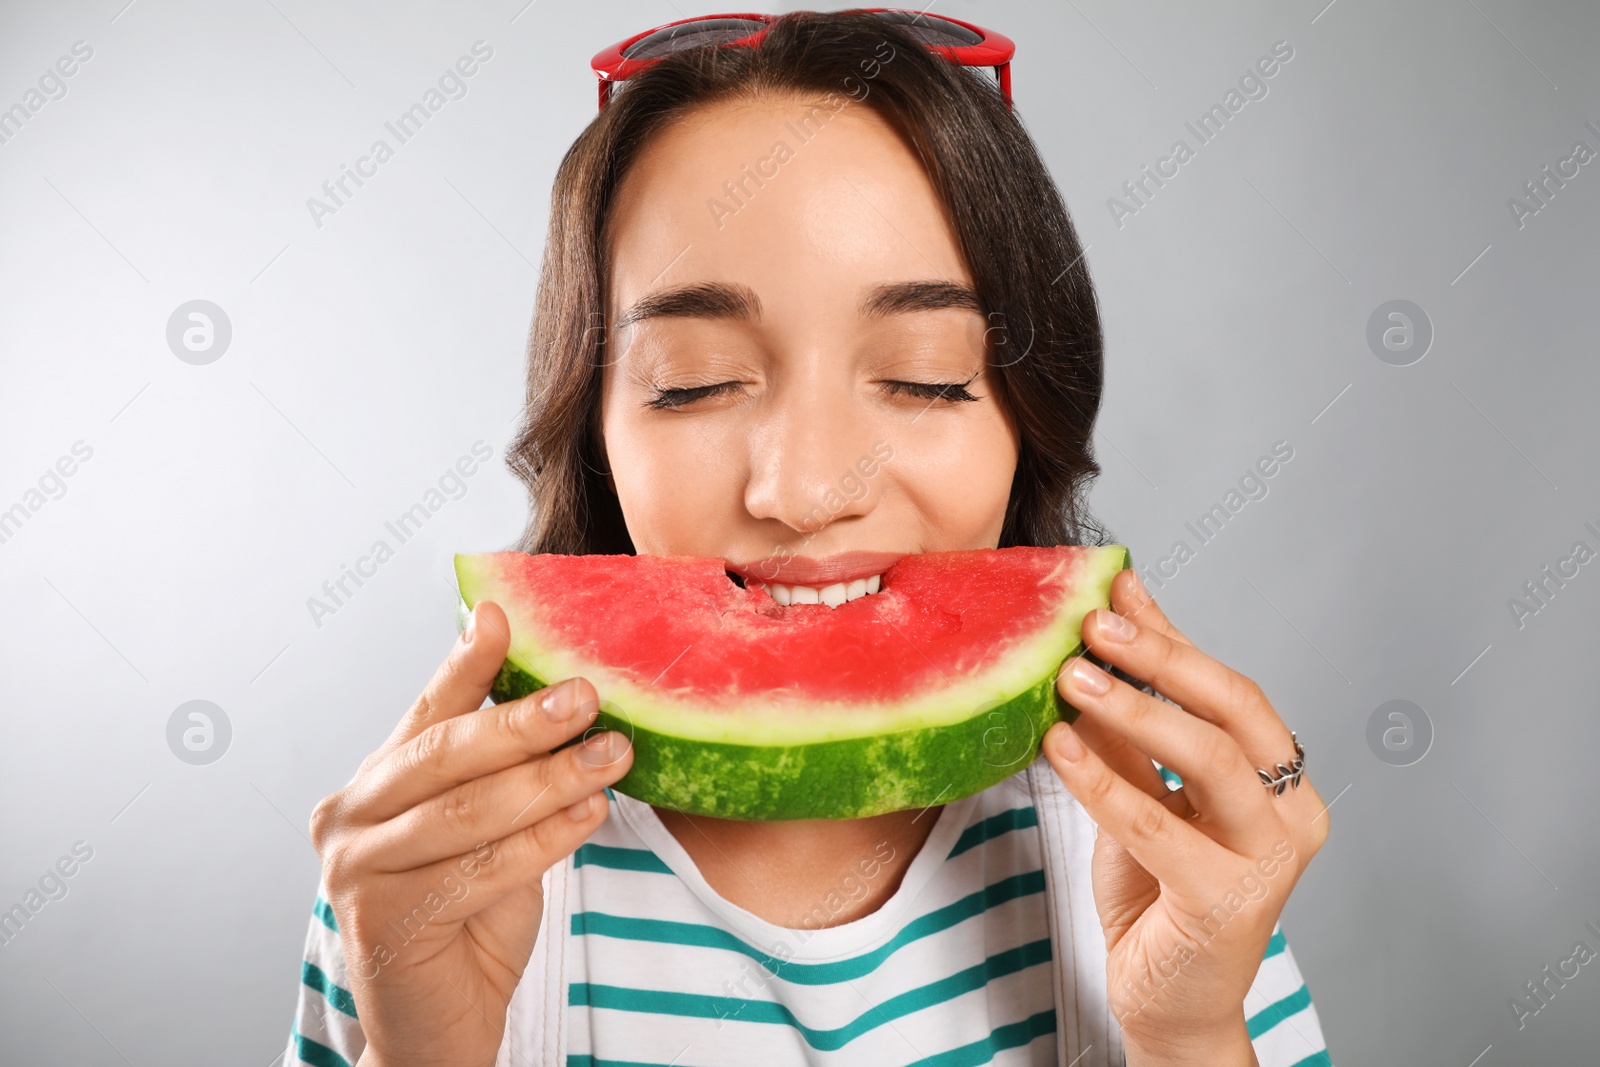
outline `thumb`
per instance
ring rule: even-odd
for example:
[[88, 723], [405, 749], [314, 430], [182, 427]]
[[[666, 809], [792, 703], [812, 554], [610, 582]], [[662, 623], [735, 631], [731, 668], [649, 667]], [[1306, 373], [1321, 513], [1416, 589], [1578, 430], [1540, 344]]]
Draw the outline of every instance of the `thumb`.
[[466, 617], [460, 637], [410, 709], [402, 718], [389, 738], [369, 759], [379, 763], [393, 750], [403, 745], [435, 723], [472, 712], [482, 707], [503, 664], [509, 647], [509, 623], [503, 610], [494, 601], [480, 600]]

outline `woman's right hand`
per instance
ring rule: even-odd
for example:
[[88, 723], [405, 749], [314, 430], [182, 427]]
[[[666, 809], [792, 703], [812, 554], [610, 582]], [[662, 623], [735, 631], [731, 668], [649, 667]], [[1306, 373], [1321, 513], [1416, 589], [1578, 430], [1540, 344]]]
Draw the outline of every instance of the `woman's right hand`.
[[619, 733], [600, 730], [557, 753], [551, 750], [588, 729], [598, 711], [598, 695], [587, 679], [571, 678], [514, 701], [482, 707], [510, 646], [506, 614], [492, 602], [480, 601], [455, 647], [386, 742], [364, 760], [353, 782], [319, 802], [311, 817], [311, 838], [322, 860], [323, 879], [337, 923], [366, 1049], [360, 1064], [489, 1067], [497, 1058], [511, 998], [533, 950], [543, 910], [542, 874], [581, 845], [603, 821], [609, 804], [601, 788], [619, 780], [632, 764], [631, 744]]

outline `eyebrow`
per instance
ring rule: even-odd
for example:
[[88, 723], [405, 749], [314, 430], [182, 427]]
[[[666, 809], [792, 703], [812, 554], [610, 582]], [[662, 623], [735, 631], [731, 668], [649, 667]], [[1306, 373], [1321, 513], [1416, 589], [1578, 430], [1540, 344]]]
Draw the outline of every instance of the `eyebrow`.
[[705, 282], [671, 288], [648, 294], [633, 304], [623, 315], [615, 328], [620, 329], [642, 320], [656, 316], [750, 319], [760, 317], [760, 301], [752, 289], [740, 284]]
[[[615, 328], [620, 329], [651, 317], [698, 317], [702, 318], [757, 319], [761, 314], [760, 298], [747, 286], [736, 283], [704, 282], [670, 288], [648, 294], [633, 304], [623, 315]], [[983, 311], [982, 303], [975, 290], [968, 286], [943, 280], [917, 280], [882, 284], [871, 289], [861, 303], [858, 313], [865, 318], [881, 318], [896, 314], [953, 308]]]
[[942, 280], [921, 280], [880, 285], [871, 290], [860, 308], [861, 316], [868, 318], [884, 317], [895, 314], [951, 308], [969, 309], [981, 313], [984, 309], [976, 291], [969, 286]]

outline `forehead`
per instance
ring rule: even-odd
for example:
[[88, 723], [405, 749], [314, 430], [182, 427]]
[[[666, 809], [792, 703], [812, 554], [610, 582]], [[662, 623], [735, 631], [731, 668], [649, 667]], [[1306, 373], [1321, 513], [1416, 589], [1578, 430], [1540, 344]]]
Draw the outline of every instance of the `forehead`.
[[943, 205], [914, 152], [889, 122], [861, 102], [839, 93], [831, 98], [770, 97], [703, 106], [654, 136], [633, 163], [618, 190], [608, 222], [610, 257], [608, 300], [613, 314], [648, 292], [670, 285], [709, 280], [737, 282], [754, 288], [766, 309], [848, 295], [853, 304], [859, 288], [887, 280], [940, 278], [969, 285], [971, 281]]

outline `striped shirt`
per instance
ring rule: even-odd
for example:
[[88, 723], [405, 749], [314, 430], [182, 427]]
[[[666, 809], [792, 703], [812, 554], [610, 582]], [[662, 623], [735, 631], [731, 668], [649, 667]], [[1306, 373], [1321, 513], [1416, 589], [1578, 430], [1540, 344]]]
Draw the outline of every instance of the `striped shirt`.
[[[857, 861], [792, 927], [772, 924], [718, 895], [649, 805], [611, 790], [607, 820], [547, 878], [546, 911], [535, 956], [514, 994], [498, 1063], [552, 1067], [719, 1067], [868, 1064], [1012, 1067], [1123, 1062], [1114, 1023], [1092, 1048], [1096, 1012], [1079, 1010], [1097, 967], [1104, 1017], [1104, 938], [1094, 961], [1064, 960], [1051, 908], [1088, 901], [1090, 847], [1060, 848], [1041, 825], [1034, 794], [1040, 765], [926, 815], [936, 822], [893, 894], [873, 913], [834, 926], [835, 917], [869, 892], [894, 854], [887, 841]], [[364, 1046], [334, 918], [319, 890], [307, 940], [298, 1007], [285, 1064], [336, 1067], [355, 1064]], [[1330, 1066], [1315, 1008], [1281, 930], [1275, 930], [1243, 1008], [1260, 1067]], [[1062, 866], [1066, 884], [1052, 889], [1052, 865]]]

